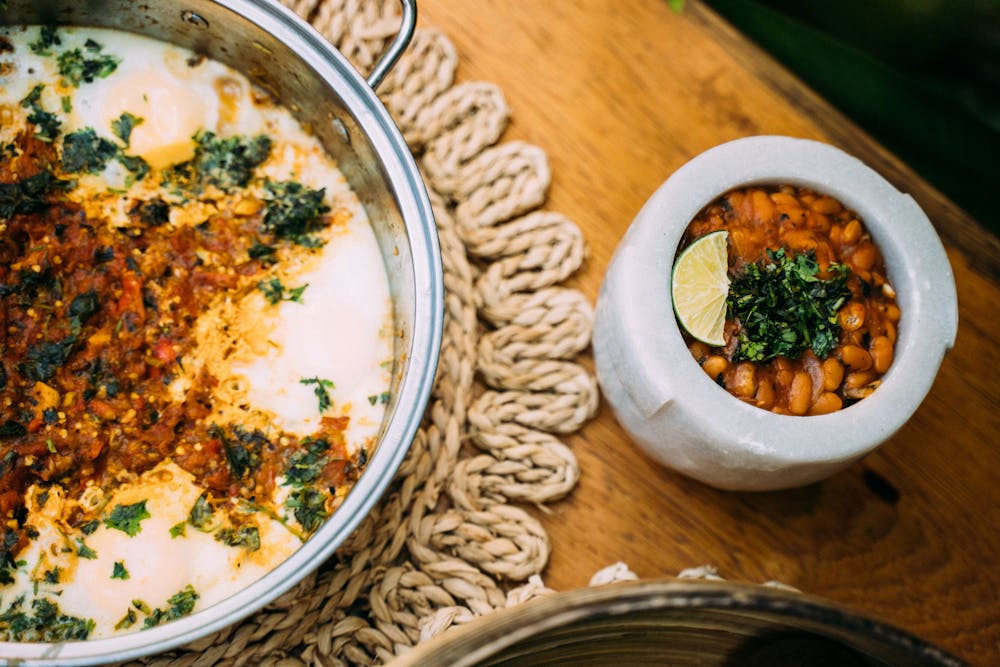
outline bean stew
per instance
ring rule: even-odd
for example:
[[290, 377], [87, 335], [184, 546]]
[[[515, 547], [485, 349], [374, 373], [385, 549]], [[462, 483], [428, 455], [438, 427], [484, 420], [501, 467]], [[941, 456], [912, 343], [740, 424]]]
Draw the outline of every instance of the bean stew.
[[751, 186], [728, 192], [704, 208], [687, 227], [677, 254], [697, 239], [713, 231], [728, 230], [728, 273], [730, 282], [723, 347], [711, 347], [684, 334], [689, 350], [707, 374], [734, 397], [777, 414], [816, 415], [837, 411], [875, 392], [892, 363], [900, 314], [881, 253], [859, 217], [837, 200], [801, 186]]

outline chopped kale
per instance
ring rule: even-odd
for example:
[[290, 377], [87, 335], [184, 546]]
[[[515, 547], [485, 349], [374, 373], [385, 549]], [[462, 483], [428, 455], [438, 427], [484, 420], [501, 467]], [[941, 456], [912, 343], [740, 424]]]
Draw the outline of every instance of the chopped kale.
[[24, 360], [19, 367], [22, 374], [29, 379], [38, 382], [48, 382], [68, 360], [77, 341], [73, 335], [62, 340], [42, 342], [29, 347]]
[[215, 539], [229, 546], [236, 547], [241, 547], [250, 552], [258, 551], [260, 547], [260, 537], [258, 528], [254, 526], [243, 526], [238, 529], [230, 528], [224, 528], [218, 531], [215, 535]]
[[61, 39], [59, 38], [56, 26], [52, 25], [45, 25], [41, 27], [38, 38], [34, 41], [28, 44], [30, 51], [38, 55], [47, 56], [51, 55], [51, 47], [61, 45]]
[[313, 487], [303, 487], [292, 492], [286, 502], [286, 506], [293, 511], [295, 517], [306, 533], [311, 533], [317, 529], [328, 516], [325, 506], [327, 496]]
[[300, 379], [300, 384], [307, 385], [313, 385], [315, 394], [318, 400], [318, 408], [321, 413], [331, 407], [332, 403], [328, 390], [335, 388], [333, 381], [316, 377], [311, 378], [304, 378]]
[[263, 222], [264, 229], [272, 233], [278, 238], [309, 247], [315, 247], [321, 243], [313, 234], [321, 229], [323, 225], [322, 215], [330, 211], [329, 207], [324, 203], [325, 189], [316, 190], [293, 181], [271, 182], [266, 183], [265, 211]]
[[65, 136], [63, 140], [62, 166], [64, 171], [74, 173], [85, 171], [91, 173], [100, 173], [105, 167], [108, 161], [115, 157], [118, 153], [117, 147], [110, 141], [97, 135], [93, 128], [88, 127]]
[[166, 609], [155, 609], [150, 612], [144, 622], [144, 628], [154, 627], [164, 622], [180, 618], [192, 612], [199, 596], [189, 583], [183, 590], [168, 598], [167, 602], [170, 606]]
[[108, 517], [103, 520], [105, 526], [119, 530], [133, 537], [141, 531], [140, 521], [151, 516], [146, 508], [146, 500], [144, 500], [128, 505], [116, 505]]
[[116, 561], [113, 565], [113, 570], [111, 576], [112, 579], [119, 579], [126, 580], [130, 578], [129, 572], [125, 567], [123, 561]]
[[282, 301], [289, 301], [297, 303], [303, 303], [302, 296], [308, 285], [308, 283], [296, 288], [286, 288], [278, 278], [271, 278], [270, 280], [260, 281], [257, 286], [270, 304], [275, 305]]
[[144, 119], [125, 111], [121, 115], [118, 119], [113, 120], [111, 123], [112, 130], [116, 136], [121, 139], [125, 147], [130, 146], [130, 139], [132, 131], [135, 127], [143, 123]]
[[304, 443], [304, 449], [293, 453], [290, 458], [288, 467], [285, 472], [285, 484], [300, 487], [316, 480], [329, 462], [329, 458], [326, 454], [330, 446], [326, 440], [318, 439]]
[[84, 49], [77, 48], [61, 52], [57, 59], [60, 74], [66, 83], [78, 88], [82, 83], [91, 83], [97, 78], [105, 78], [116, 70], [121, 61], [117, 56], [101, 53], [101, 46], [92, 40], [88, 40]]
[[57, 604], [45, 598], [37, 598], [32, 601], [32, 613], [21, 610], [21, 603], [13, 604], [0, 617], [0, 633], [7, 641], [42, 642], [55, 642], [87, 639], [95, 626], [94, 620], [76, 617], [63, 614]]

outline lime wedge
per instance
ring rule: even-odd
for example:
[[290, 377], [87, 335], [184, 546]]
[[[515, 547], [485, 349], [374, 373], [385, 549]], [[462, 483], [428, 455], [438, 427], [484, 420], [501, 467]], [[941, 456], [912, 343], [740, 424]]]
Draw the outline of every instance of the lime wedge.
[[730, 281], [727, 274], [727, 231], [717, 231], [706, 235], [696, 240], [681, 253], [674, 266], [672, 274], [672, 299], [675, 312], [680, 323], [691, 336], [711, 346], [721, 346], [725, 344], [724, 335], [726, 304]]

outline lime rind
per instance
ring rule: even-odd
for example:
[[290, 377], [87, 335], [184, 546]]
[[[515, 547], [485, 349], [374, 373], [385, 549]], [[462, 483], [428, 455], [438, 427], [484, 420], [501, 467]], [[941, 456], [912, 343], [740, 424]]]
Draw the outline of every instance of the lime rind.
[[671, 295], [675, 313], [680, 324], [693, 338], [714, 347], [723, 346], [727, 296], [729, 291], [728, 263], [727, 256], [728, 232], [723, 230], [708, 234], [696, 240], [681, 253], [673, 268], [671, 279]]

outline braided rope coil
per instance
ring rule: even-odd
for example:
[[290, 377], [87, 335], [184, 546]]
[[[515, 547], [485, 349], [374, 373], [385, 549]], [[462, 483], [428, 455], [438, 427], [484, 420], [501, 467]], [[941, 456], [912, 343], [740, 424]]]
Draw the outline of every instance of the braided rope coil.
[[[420, 28], [378, 94], [396, 120], [425, 177], [439, 232], [446, 294], [444, 328], [438, 374], [425, 421], [387, 494], [330, 561], [253, 617], [181, 649], [136, 663], [175, 667], [211, 665], [339, 665], [385, 663], [422, 640], [500, 608], [551, 593], [539, 579], [551, 549], [545, 529], [532, 514], [513, 502], [539, 507], [570, 494], [580, 475], [575, 455], [556, 435], [574, 432], [594, 414], [599, 398], [595, 378], [572, 359], [589, 345], [593, 309], [581, 293], [559, 286], [584, 260], [585, 246], [578, 226], [557, 213], [540, 210], [551, 180], [546, 155], [540, 148], [520, 142], [499, 143], [510, 115], [501, 91], [491, 83], [454, 81], [458, 60], [454, 46], [440, 31]], [[282, 0], [309, 21], [361, 71], [367, 71], [399, 26], [395, 0]]]

